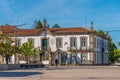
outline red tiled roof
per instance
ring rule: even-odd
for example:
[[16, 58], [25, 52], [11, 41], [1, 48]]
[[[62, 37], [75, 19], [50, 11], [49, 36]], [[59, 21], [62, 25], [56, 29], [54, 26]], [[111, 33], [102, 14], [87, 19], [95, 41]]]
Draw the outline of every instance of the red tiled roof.
[[92, 31], [86, 29], [82, 27], [78, 27], [80, 28], [52, 28], [50, 29], [51, 33], [55, 34], [68, 33], [87, 33]]
[[15, 30], [19, 30], [19, 28], [17, 28], [14, 26], [4, 25], [6, 26], [0, 26], [0, 27], [4, 34], [13, 33], [14, 33]]
[[28, 36], [33, 35], [39, 35], [40, 33], [40, 29], [23, 29], [16, 31], [16, 35], [20, 36], [24, 35]]
[[[14, 35], [15, 33], [14, 29], [15, 31], [16, 29], [16, 36], [33, 36], [31, 35], [35, 36], [33, 35], [38, 35], [41, 33], [39, 32], [43, 30], [39, 29], [20, 29], [13, 26], [0, 26], [0, 28], [3, 32], [3, 34], [5, 34]], [[104, 38], [107, 38], [99, 34], [98, 33], [91, 30], [85, 29], [87, 28], [80, 27], [78, 28], [52, 28], [48, 29], [48, 27], [47, 30], [49, 30], [52, 34], [56, 35], [60, 35], [64, 34], [62, 35], [67, 34], [81, 33], [85, 34], [88, 33], [86, 34], [94, 33], [94, 35], [97, 35]]]
[[1, 31], [2, 29], [3, 34], [15, 35], [13, 34], [17, 33], [15, 34], [19, 36], [26, 35], [38, 35], [40, 31], [40, 29], [20, 29], [15, 27], [15, 26], [6, 25], [4, 26], [0, 26]]
[[[14, 34], [12, 33], [16, 32], [17, 35], [37, 35], [38, 34], [39, 36], [40, 32], [40, 29], [20, 29], [13, 26], [0, 26], [3, 31], [4, 34]], [[86, 33], [91, 31], [84, 28], [80, 27], [81, 28], [52, 28], [48, 29], [52, 34], [56, 34], [67, 33]], [[15, 30], [16, 30], [17, 31], [15, 31]]]

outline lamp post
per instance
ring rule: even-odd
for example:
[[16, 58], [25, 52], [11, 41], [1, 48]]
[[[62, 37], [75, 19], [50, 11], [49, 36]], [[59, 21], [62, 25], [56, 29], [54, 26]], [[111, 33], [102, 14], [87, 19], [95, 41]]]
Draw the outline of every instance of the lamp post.
[[[17, 27], [26, 25], [26, 23], [18, 25], [16, 25], [14, 27], [14, 41], [15, 41], [14, 45], [18, 47], [20, 46], [16, 44], [16, 29]], [[14, 57], [14, 64], [16, 64], [16, 54]], [[19, 62], [19, 53], [18, 55], [18, 64]]]

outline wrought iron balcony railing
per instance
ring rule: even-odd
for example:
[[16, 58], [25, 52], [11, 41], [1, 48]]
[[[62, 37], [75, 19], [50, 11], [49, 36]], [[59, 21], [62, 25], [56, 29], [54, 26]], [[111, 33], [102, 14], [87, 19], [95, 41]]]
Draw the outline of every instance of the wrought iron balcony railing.
[[68, 51], [73, 52], [92, 52], [93, 50], [93, 48], [87, 47], [74, 48], [70, 47], [69, 49], [68, 47]]

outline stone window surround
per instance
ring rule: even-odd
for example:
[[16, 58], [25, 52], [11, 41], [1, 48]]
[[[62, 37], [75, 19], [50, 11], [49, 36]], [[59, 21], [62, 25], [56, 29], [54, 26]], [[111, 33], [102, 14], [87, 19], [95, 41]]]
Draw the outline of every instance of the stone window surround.
[[84, 36], [81, 36], [80, 39], [80, 48], [81, 46], [82, 48], [81, 43], [82, 45], [81, 40], [83, 38], [87, 39], [86, 40], [85, 44], [87, 45], [83, 46], [84, 47], [88, 48], [87, 47], [88, 43], [88, 37]]
[[[57, 47], [62, 48], [63, 46], [63, 38], [61, 37], [56, 37], [56, 48], [59, 48]], [[58, 43], [57, 43], [57, 39], [61, 39], [61, 46], [57, 44], [60, 44]]]
[[[20, 38], [16, 38], [15, 41], [15, 45], [19, 47], [21, 46], [21, 39]], [[18, 41], [20, 41], [20, 44], [18, 46]], [[17, 42], [17, 43], [16, 44], [16, 42]]]

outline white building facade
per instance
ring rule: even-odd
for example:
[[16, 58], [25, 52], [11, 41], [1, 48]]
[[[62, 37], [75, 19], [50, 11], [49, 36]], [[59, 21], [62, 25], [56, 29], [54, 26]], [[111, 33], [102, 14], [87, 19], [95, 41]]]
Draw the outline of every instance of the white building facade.
[[[41, 61], [46, 60], [48, 60], [50, 64], [54, 64], [55, 63], [55, 59], [58, 59], [60, 65], [62, 65], [69, 64], [67, 65], [76, 64], [80, 65], [85, 64], [108, 64], [109, 59], [108, 61], [109, 56], [108, 51], [108, 41], [106, 36], [101, 35], [93, 30], [87, 29], [82, 27], [74, 28], [47, 28], [45, 24], [44, 27], [41, 29], [16, 29], [16, 36], [14, 36], [12, 37], [16, 39], [16, 44], [17, 46], [21, 46], [24, 43], [28, 41], [28, 39], [31, 39], [35, 48], [40, 50], [44, 52], [41, 53], [41, 59], [42, 57]], [[11, 34], [13, 34], [15, 29], [14, 28], [12, 29], [11, 27]], [[42, 58], [43, 57], [47, 56], [47, 55], [51, 56], [47, 59], [45, 58]], [[13, 55], [12, 63], [16, 62], [15, 61], [14, 57]], [[12, 32], [13, 30], [13, 33]]]

